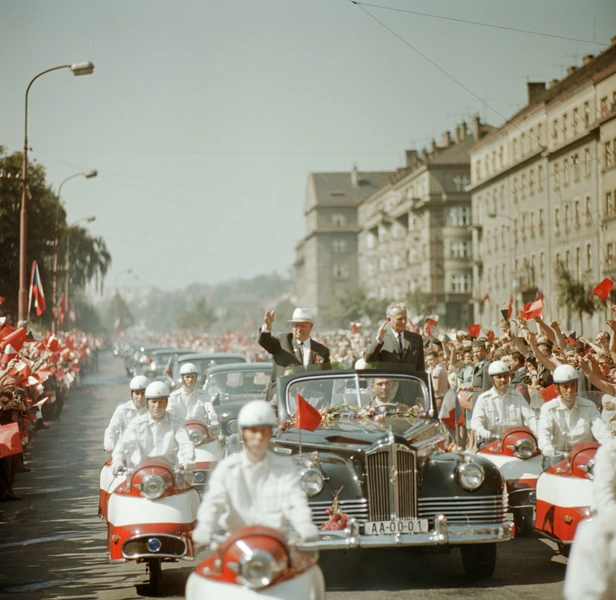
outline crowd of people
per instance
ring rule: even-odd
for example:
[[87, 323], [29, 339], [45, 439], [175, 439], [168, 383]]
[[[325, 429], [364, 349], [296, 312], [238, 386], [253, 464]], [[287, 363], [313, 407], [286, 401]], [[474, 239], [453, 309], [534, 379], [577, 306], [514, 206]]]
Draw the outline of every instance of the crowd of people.
[[39, 335], [26, 331], [24, 327], [14, 328], [3, 319], [0, 332], [0, 502], [18, 501], [22, 498], [14, 492], [13, 486], [17, 473], [31, 471], [31, 466], [24, 459], [24, 453], [33, 447], [36, 437], [47, 427], [47, 422], [59, 418], [69, 391], [80, 386], [81, 375], [88, 370], [96, 370], [98, 365], [98, 352], [103, 344], [103, 339], [90, 337], [76, 331]]

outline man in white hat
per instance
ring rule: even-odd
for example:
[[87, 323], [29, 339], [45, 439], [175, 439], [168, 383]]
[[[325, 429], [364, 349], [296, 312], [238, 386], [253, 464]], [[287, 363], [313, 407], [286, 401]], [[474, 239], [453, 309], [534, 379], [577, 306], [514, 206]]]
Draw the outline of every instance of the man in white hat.
[[311, 338], [310, 334], [313, 327], [313, 320], [310, 310], [305, 308], [295, 308], [291, 321], [292, 332], [273, 336], [271, 330], [274, 320], [274, 311], [267, 311], [264, 318], [264, 324], [259, 331], [258, 342], [273, 358], [272, 376], [266, 400], [270, 399], [275, 391], [276, 379], [285, 374], [285, 369], [290, 366], [301, 365], [306, 366], [319, 364], [324, 369], [330, 368], [330, 352], [327, 347]]

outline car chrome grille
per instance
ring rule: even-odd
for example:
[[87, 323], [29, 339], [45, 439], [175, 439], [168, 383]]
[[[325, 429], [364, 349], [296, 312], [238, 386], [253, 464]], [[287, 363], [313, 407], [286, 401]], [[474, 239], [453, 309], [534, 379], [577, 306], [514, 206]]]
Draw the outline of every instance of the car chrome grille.
[[[136, 558], [142, 556], [174, 556], [181, 557], [187, 552], [186, 544], [183, 540], [174, 536], [152, 534], [147, 536], [131, 539], [126, 542], [123, 547], [123, 553], [126, 558]], [[155, 538], [161, 542], [160, 550], [153, 552], [148, 549], [148, 539]]]
[[[342, 512], [357, 520], [362, 522], [368, 520], [368, 503], [366, 499], [359, 499], [357, 500], [340, 500], [339, 505]], [[320, 525], [328, 520], [329, 516], [325, 510], [332, 507], [332, 502], [310, 502], [309, 504], [312, 511], [312, 517], [313, 521], [316, 525]]]
[[431, 524], [435, 515], [445, 515], [449, 524], [460, 525], [465, 525], [485, 523], [505, 523], [508, 503], [507, 494], [503, 495], [468, 497], [442, 497], [420, 498], [418, 502], [419, 518], [428, 518]]
[[367, 484], [369, 501], [369, 516], [371, 521], [385, 521], [395, 519], [411, 519], [416, 518], [416, 489], [415, 454], [404, 446], [392, 443], [366, 455]]

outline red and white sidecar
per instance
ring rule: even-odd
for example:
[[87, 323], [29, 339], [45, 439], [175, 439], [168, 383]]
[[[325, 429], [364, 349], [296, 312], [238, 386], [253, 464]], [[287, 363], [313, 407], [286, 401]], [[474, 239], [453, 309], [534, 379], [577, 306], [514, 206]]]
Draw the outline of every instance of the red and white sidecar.
[[523, 426], [515, 426], [506, 430], [495, 440], [484, 446], [479, 453], [497, 466], [504, 476], [507, 485], [509, 509], [513, 514], [517, 532], [527, 534], [533, 532], [535, 501], [534, 497], [537, 479], [542, 472], [542, 457], [537, 444], [537, 439], [531, 430]]
[[249, 526], [238, 529], [214, 550], [213, 554], [199, 564], [188, 580], [186, 588], [186, 600], [223, 599], [228, 600], [270, 599], [324, 600], [325, 594], [323, 575], [314, 558], [300, 551], [288, 542], [280, 532], [263, 526]]
[[218, 430], [206, 425], [202, 420], [187, 420], [185, 426], [195, 449], [195, 466], [193, 487], [201, 494], [203, 494], [207, 485], [211, 473], [222, 457], [222, 451], [221, 444], [217, 436]]
[[200, 500], [198, 493], [192, 487], [192, 472], [177, 471], [168, 463], [158, 460], [147, 460], [138, 465], [134, 470], [129, 470], [115, 478], [111, 486], [106, 508], [104, 512], [108, 526], [107, 551], [112, 562], [125, 562], [131, 560], [148, 563], [151, 591], [155, 594], [160, 594], [162, 562], [174, 562], [179, 559], [194, 559], [194, 550], [190, 533], [194, 528]]
[[579, 522], [590, 515], [590, 507], [593, 502], [592, 485], [594, 457], [599, 444], [595, 442], [586, 442], [576, 445], [563, 460], [553, 465], [538, 477], [536, 491], [536, 522], [535, 527], [540, 533], [556, 542], [562, 554], [567, 556]]

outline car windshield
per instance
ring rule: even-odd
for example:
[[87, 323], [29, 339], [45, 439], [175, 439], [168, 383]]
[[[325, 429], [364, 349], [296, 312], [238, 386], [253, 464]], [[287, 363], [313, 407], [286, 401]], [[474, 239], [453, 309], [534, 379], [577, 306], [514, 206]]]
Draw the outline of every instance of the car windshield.
[[298, 394], [315, 408], [322, 409], [349, 406], [356, 410], [366, 407], [396, 412], [415, 407], [421, 411], [427, 411], [430, 406], [429, 393], [425, 384], [417, 378], [411, 376], [375, 375], [348, 375], [337, 377], [304, 378], [291, 382], [287, 389], [287, 406], [290, 416], [296, 412], [296, 399]]
[[206, 395], [210, 401], [217, 396], [221, 404], [238, 400], [244, 400], [248, 396], [255, 399], [265, 399], [266, 391], [271, 375], [271, 369], [264, 369], [228, 371], [211, 374], [207, 379], [205, 389]]

